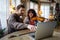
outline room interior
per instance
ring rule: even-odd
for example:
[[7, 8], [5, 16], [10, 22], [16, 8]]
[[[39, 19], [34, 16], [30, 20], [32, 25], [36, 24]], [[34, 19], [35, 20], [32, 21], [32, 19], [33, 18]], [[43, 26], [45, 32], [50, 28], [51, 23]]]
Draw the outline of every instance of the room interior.
[[[54, 16], [54, 18], [56, 18], [55, 20], [57, 21], [57, 25], [56, 25], [56, 28], [53, 30], [59, 33], [56, 34], [56, 36], [58, 36], [58, 34], [60, 34], [60, 16], [59, 15], [60, 15], [59, 9], [60, 10], [60, 0], [0, 0], [0, 21], [2, 22], [0, 24], [1, 24], [1, 29], [2, 29], [1, 34], [3, 38], [3, 31], [4, 33], [8, 33], [5, 30], [9, 30], [7, 29], [7, 20], [9, 16], [15, 12], [15, 9], [17, 7], [17, 5], [22, 4], [25, 6], [26, 14], [25, 15], [27, 15], [27, 10], [29, 10], [29, 9], [34, 9], [36, 11], [38, 17], [43, 17], [49, 19], [49, 18], [53, 18], [53, 17], [51, 17], [51, 15], [50, 14], [52, 14]], [[18, 36], [19, 32], [15, 32], [15, 34], [17, 34]], [[29, 30], [25, 30], [29, 32]], [[13, 32], [11, 35], [14, 34]], [[24, 31], [23, 31], [24, 32]], [[26, 32], [25, 32], [26, 33]], [[18, 33], [18, 34], [17, 34]], [[54, 34], [55, 35], [55, 34]], [[10, 35], [9, 35], [10, 36]], [[7, 36], [6, 36], [7, 37]], [[28, 39], [27, 39], [28, 40]], [[44, 40], [44, 39], [43, 40]]]

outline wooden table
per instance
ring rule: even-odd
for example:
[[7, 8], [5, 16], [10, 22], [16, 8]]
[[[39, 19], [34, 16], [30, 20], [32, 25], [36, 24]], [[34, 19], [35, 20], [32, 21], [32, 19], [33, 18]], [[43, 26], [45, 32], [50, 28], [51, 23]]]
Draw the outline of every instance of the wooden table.
[[[30, 36], [27, 34], [32, 33], [32, 31], [28, 30], [23, 30], [19, 31], [9, 34], [2, 38], [0, 40], [35, 40]], [[55, 32], [54, 30], [53, 37], [51, 37], [43, 39], [41, 40], [60, 40], [60, 32]], [[14, 35], [17, 37], [10, 38], [10, 36], [11, 36]]]
[[[0, 39], [1, 40], [33, 40], [33, 38], [27, 35], [30, 33], [31, 33], [35, 31], [31, 31], [27, 29], [28, 30], [23, 30], [15, 32], [12, 33], [7, 35]], [[16, 36], [17, 37], [10, 38], [12, 35]]]

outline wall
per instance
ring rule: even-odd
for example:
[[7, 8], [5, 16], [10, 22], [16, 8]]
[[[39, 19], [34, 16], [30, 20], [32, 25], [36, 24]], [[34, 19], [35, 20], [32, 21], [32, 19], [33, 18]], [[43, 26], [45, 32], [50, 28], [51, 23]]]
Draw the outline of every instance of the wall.
[[56, 2], [60, 3], [60, 0], [56, 0]]

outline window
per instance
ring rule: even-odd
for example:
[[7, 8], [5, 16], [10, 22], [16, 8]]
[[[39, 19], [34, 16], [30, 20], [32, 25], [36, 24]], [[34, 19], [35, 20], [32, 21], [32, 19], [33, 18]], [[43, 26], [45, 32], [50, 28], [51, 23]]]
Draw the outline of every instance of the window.
[[42, 3], [41, 6], [42, 15], [40, 16], [47, 18], [49, 17], [50, 9], [50, 4], [46, 4]]
[[36, 12], [37, 14], [38, 12], [38, 4], [34, 3], [35, 2], [30, 2], [30, 9], [34, 9]]
[[16, 6], [20, 4], [21, 4], [21, 0], [16, 0]]
[[16, 11], [12, 8], [15, 8], [20, 4], [22, 3], [20, 1], [22, 0], [10, 0], [9, 3], [9, 13], [11, 14], [15, 12]]
[[12, 0], [12, 5], [16, 6], [20, 4], [21, 4], [21, 0]]
[[38, 4], [35, 3], [34, 8], [36, 12], [37, 14], [38, 12]]
[[30, 2], [30, 9], [34, 9], [34, 3], [32, 2]]

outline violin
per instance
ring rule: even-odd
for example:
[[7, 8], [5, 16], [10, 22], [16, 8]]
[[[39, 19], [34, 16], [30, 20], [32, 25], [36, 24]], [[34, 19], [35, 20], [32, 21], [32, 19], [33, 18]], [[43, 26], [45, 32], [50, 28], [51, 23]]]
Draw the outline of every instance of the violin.
[[40, 17], [34, 17], [30, 20], [36, 21], [35, 20], [43, 22], [45, 19], [46, 18]]

